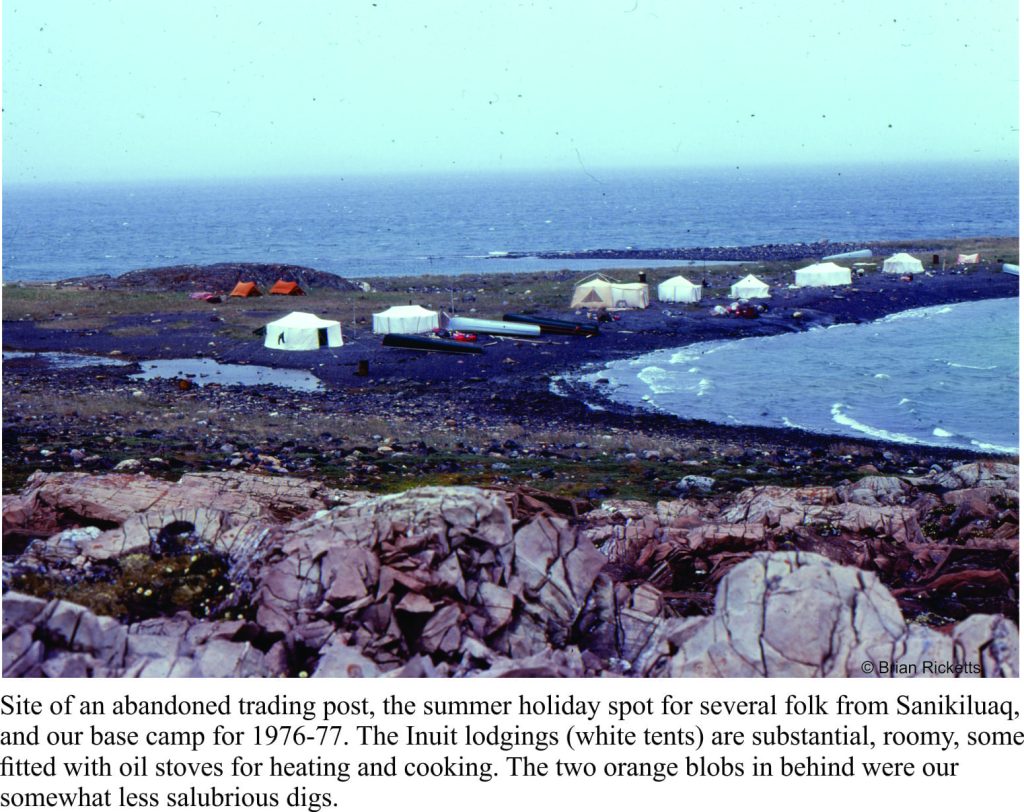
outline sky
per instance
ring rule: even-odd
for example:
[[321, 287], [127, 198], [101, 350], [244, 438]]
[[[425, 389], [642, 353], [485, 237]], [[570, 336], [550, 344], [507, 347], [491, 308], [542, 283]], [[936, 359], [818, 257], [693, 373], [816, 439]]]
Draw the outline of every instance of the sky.
[[5, 183], [494, 170], [609, 168], [980, 160], [1016, 161], [1018, 148], [1018, 8], [1016, 0], [723, 0], [551, 0], [547, 2], [445, 2], [438, 0], [246, 0], [3, 0], [3, 170]]

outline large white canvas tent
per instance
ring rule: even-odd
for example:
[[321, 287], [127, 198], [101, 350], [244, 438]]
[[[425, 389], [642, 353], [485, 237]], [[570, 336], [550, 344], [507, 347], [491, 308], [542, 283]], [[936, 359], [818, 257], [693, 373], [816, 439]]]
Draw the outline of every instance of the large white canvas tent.
[[885, 273], [900, 274], [922, 274], [924, 270], [922, 262], [918, 259], [906, 253], [898, 253], [884, 260], [882, 271]]
[[439, 327], [439, 313], [417, 305], [408, 305], [404, 306], [394, 306], [385, 311], [373, 315], [373, 333], [378, 334], [404, 333], [408, 334], [427, 333]]
[[979, 253], [975, 253], [971, 254], [958, 254], [957, 261], [957, 265], [978, 264], [980, 257]]
[[700, 301], [702, 294], [702, 287], [689, 281], [684, 277], [680, 275], [671, 278], [659, 284], [657, 290], [659, 300], [665, 302], [675, 302], [690, 303]]
[[264, 343], [265, 347], [278, 350], [301, 351], [318, 349], [322, 347], [341, 347], [343, 343], [340, 322], [322, 319], [314, 314], [299, 312], [293, 312], [266, 325]]
[[826, 286], [847, 285], [851, 284], [851, 271], [832, 262], [822, 262], [795, 271], [795, 284], [800, 287], [809, 286], [817, 287]]
[[730, 292], [730, 296], [735, 299], [767, 298], [770, 297], [769, 286], [751, 274], [732, 285]]
[[575, 286], [570, 308], [607, 309], [643, 309], [649, 305], [649, 289], [647, 283], [620, 283], [599, 274], [582, 281]]

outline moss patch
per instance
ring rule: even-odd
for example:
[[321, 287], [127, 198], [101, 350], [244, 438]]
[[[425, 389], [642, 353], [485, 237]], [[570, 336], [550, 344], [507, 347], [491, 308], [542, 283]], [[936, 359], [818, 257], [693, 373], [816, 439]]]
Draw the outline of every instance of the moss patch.
[[29, 572], [16, 574], [12, 580], [12, 588], [38, 597], [63, 599], [86, 607], [95, 614], [114, 617], [126, 623], [155, 617], [170, 616], [184, 609], [197, 617], [210, 617], [232, 592], [233, 587], [227, 576], [227, 563], [222, 556], [207, 551], [157, 558], [144, 554], [128, 554], [111, 562], [98, 565], [89, 574], [62, 577], [56, 572], [45, 575]]

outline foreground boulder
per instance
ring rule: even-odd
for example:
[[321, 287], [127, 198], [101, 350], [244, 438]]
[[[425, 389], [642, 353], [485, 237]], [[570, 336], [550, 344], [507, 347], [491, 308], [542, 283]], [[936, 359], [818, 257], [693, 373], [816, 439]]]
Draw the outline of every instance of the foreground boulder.
[[308, 645], [325, 623], [347, 631], [350, 643], [384, 668], [392, 668], [420, 653], [444, 659], [467, 657], [485, 662], [500, 656], [530, 656], [565, 643], [606, 561], [589, 542], [581, 543], [563, 518], [538, 515], [514, 531], [512, 514], [502, 494], [467, 487], [425, 488], [362, 501], [286, 527], [270, 540], [256, 579], [257, 620], [263, 628]]
[[950, 635], [906, 623], [893, 596], [873, 574], [837, 565], [818, 554], [794, 553], [758, 553], [731, 571], [720, 584], [712, 617], [666, 620], [657, 641], [645, 652], [639, 669], [648, 676], [754, 677], [969, 676], [1005, 677], [1018, 675], [1018, 631], [1012, 622], [999, 616], [975, 616], [957, 625]]

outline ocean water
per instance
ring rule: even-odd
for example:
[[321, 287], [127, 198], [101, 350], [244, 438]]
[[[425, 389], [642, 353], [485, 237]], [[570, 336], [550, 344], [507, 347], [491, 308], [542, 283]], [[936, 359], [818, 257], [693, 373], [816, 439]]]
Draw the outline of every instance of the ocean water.
[[681, 348], [656, 351], [631, 360], [617, 361], [581, 377], [583, 381], [598, 387], [614, 401], [721, 424], [787, 427], [857, 438], [970, 449], [992, 453], [1019, 454], [1019, 299], [998, 299], [909, 310], [866, 324], [836, 326], [774, 336], [698, 343]]
[[[776, 243], [1017, 235], [1018, 231], [1018, 178], [1016, 164], [707, 169], [619, 172], [360, 177], [289, 180], [25, 186], [3, 186], [3, 272], [5, 281], [56, 279], [177, 264], [251, 261], [300, 264], [348, 277], [557, 269], [590, 270], [610, 265], [604, 260], [491, 259], [491, 252], [572, 251], [599, 248], [665, 248]], [[635, 263], [615, 260], [612, 265], [625, 268]]]

